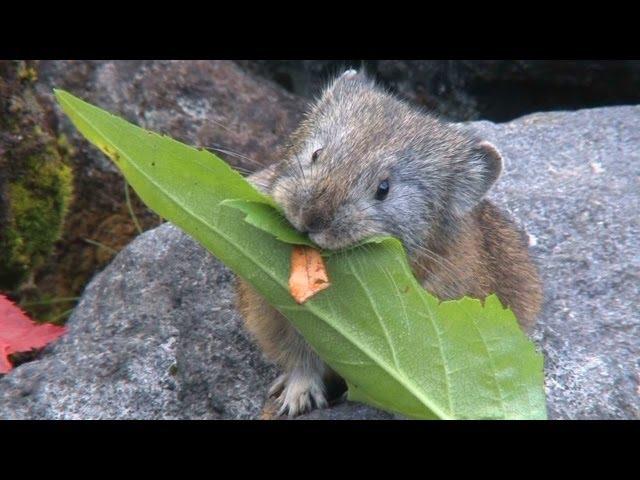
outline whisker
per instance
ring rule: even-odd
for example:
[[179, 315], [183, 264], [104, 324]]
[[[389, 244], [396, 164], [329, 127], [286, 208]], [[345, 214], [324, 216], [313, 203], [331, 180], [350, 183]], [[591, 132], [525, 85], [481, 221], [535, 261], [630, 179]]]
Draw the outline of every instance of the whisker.
[[[441, 270], [439, 272], [435, 272], [436, 275], [442, 275], [444, 280], [450, 281], [450, 285], [444, 285], [445, 289], [449, 290], [453, 286], [457, 284], [458, 275], [456, 274], [455, 267], [447, 259], [424, 247], [416, 246], [412, 246], [416, 251], [439, 266]], [[447, 263], [448, 263], [452, 266], [450, 267]]]
[[208, 150], [211, 150], [225, 154], [230, 155], [234, 157], [242, 159], [251, 163], [258, 167], [263, 168], [267, 165], [265, 165], [247, 156], [229, 149], [214, 144], [214, 145], [202, 147]]

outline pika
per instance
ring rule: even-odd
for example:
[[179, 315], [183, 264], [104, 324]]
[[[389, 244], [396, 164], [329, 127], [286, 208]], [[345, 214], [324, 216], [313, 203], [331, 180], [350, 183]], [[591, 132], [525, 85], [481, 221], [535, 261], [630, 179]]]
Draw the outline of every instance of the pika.
[[[442, 300], [459, 298], [466, 295], [481, 299], [494, 292], [505, 306], [510, 307], [525, 331], [533, 325], [542, 302], [542, 289], [537, 271], [529, 256], [525, 235], [497, 208], [483, 197], [501, 174], [502, 158], [497, 149], [461, 126], [450, 124], [407, 103], [384, 90], [363, 72], [348, 70], [332, 81], [312, 107], [286, 146], [283, 160], [250, 176], [250, 181], [282, 206], [285, 215], [295, 228], [307, 234], [320, 247], [331, 250], [348, 247], [371, 235], [390, 235], [400, 239], [405, 248], [414, 274], [425, 289]], [[317, 355], [292, 325], [245, 282], [239, 279], [237, 290], [238, 307], [244, 318], [246, 326], [268, 358], [280, 365], [284, 372], [269, 389], [280, 415], [296, 416], [309, 410], [328, 406], [328, 386], [341, 380]]]

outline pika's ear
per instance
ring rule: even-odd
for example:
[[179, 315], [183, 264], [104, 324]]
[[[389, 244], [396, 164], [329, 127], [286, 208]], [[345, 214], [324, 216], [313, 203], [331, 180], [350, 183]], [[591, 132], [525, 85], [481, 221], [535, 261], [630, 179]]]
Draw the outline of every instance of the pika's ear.
[[503, 160], [502, 156], [496, 147], [491, 143], [487, 141], [481, 141], [476, 147], [476, 151], [479, 152], [480, 157], [485, 167], [485, 176], [484, 178], [486, 186], [485, 193], [498, 179], [503, 169]]
[[456, 214], [463, 215], [467, 213], [476, 206], [499, 177], [502, 171], [503, 162], [502, 157], [497, 148], [491, 143], [487, 141], [481, 141], [473, 147], [467, 160], [467, 165], [465, 177], [459, 184], [453, 199], [453, 208]]
[[358, 83], [364, 83], [369, 81], [364, 69], [359, 70], [349, 69], [343, 72], [336, 77], [334, 79], [326, 88], [325, 93], [329, 94], [333, 93], [334, 94], [339, 92], [344, 87], [348, 87]]
[[359, 79], [364, 79], [365, 75], [364, 70], [357, 71], [356, 69], [349, 69], [345, 71], [338, 77], [338, 78], [344, 81], [354, 80]]

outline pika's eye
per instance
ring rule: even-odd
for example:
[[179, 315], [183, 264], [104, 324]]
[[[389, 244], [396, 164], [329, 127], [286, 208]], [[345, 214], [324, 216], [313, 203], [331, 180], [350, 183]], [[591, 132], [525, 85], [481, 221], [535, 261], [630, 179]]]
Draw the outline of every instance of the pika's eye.
[[388, 178], [379, 183], [376, 193], [375, 198], [380, 201], [385, 199], [389, 192], [390, 187]]
[[311, 159], [312, 162], [316, 162], [316, 159], [317, 161], [319, 155], [323, 149], [324, 148], [320, 148], [313, 152]]

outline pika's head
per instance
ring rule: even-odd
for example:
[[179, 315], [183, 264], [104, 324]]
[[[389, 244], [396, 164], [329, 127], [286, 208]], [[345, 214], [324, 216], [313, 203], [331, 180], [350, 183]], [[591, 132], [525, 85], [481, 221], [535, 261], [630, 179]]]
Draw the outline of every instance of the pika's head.
[[299, 231], [308, 233], [311, 239], [321, 247], [332, 250], [348, 247], [370, 236], [391, 235], [400, 239], [408, 250], [419, 247], [429, 235], [444, 224], [454, 222], [474, 208], [498, 177], [502, 167], [501, 156], [491, 144], [481, 141], [457, 126], [448, 124], [409, 105], [385, 91], [360, 72], [348, 70], [331, 83], [312, 107], [300, 127], [292, 136], [286, 157], [278, 167], [270, 190], [274, 199], [283, 207], [286, 217]]

